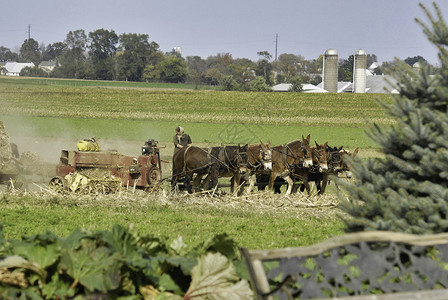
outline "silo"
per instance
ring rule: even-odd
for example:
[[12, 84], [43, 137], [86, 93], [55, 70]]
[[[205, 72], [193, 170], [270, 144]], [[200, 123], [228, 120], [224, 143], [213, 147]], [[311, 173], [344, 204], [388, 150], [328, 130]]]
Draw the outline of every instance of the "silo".
[[325, 53], [324, 57], [323, 66], [323, 88], [329, 92], [337, 93], [338, 75], [338, 52], [334, 49], [328, 49]]
[[353, 84], [354, 87], [352, 92], [356, 93], [365, 93], [366, 87], [366, 72], [367, 56], [365, 51], [361, 49], [356, 52], [354, 59]]

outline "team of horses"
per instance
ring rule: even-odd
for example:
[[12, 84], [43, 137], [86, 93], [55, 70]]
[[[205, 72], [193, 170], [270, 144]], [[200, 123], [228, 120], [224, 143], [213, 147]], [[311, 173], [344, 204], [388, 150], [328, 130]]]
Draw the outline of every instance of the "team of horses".
[[323, 194], [332, 175], [337, 177], [340, 172], [346, 172], [346, 176], [350, 179], [351, 175], [344, 156], [348, 155], [353, 156], [357, 154], [358, 149], [351, 153], [339, 147], [330, 147], [327, 142], [323, 144], [319, 144], [315, 141], [313, 146], [310, 142], [310, 135], [299, 139], [286, 144], [272, 147], [270, 142], [254, 144], [209, 147], [205, 148], [189, 145], [177, 151], [173, 158], [173, 172], [171, 182], [172, 189], [176, 190], [181, 182], [189, 194], [203, 190], [215, 190], [218, 185], [218, 179], [222, 177], [230, 177], [231, 187], [231, 192], [240, 194], [243, 192], [250, 193], [257, 184], [259, 191], [266, 188], [277, 193], [281, 193], [280, 186], [287, 183], [286, 195], [299, 190], [311, 194], [310, 182], [315, 182], [318, 193]]

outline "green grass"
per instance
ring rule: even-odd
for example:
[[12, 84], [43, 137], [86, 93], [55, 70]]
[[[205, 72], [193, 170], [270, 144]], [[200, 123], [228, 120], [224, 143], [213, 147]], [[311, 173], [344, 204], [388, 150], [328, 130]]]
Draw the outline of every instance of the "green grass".
[[320, 143], [328, 141], [330, 145], [352, 148], [358, 147], [365, 148], [377, 148], [376, 144], [366, 136], [364, 128], [285, 125], [260, 125], [239, 123], [233, 124], [185, 122], [142, 120], [135, 120], [121, 119], [117, 120], [105, 119], [85, 119], [73, 118], [14, 116], [9, 115], [0, 115], [8, 133], [12, 138], [16, 136], [34, 136], [56, 138], [68, 138], [76, 142], [80, 139], [87, 137], [96, 136], [99, 140], [108, 139], [130, 140], [143, 142], [150, 138], [157, 140], [165, 144], [171, 144], [174, 133], [174, 128], [179, 125], [183, 126], [190, 135], [194, 143], [209, 144], [216, 144], [257, 143], [261, 140], [265, 142], [269, 140], [275, 145], [283, 144], [310, 134], [312, 138]]
[[53, 86], [30, 84], [6, 80], [0, 77], [0, 95], [2, 102], [0, 109], [0, 115], [71, 118], [169, 121], [197, 123], [264, 125], [279, 125], [364, 128], [369, 121], [383, 124], [392, 122], [391, 118], [385, 115], [383, 110], [375, 100], [379, 97], [386, 101], [388, 97], [369, 94], [315, 94], [293, 93], [258, 93], [203, 91], [140, 89], [116, 89], [91, 87]]
[[[148, 88], [171, 89], [193, 89], [197, 88], [193, 84], [171, 83], [141, 82], [113, 81], [87, 80], [67, 79], [36, 78], [18, 77], [7, 77], [1, 76], [1, 82], [24, 85], [41, 85], [55, 86], [88, 87], [109, 87], [132, 88]], [[197, 89], [204, 90], [216, 90], [220, 87], [214, 86], [200, 85]]]
[[41, 199], [4, 195], [0, 200], [1, 209], [0, 214], [0, 219], [4, 227], [4, 232], [7, 239], [18, 239], [22, 237], [44, 232], [48, 230], [60, 236], [66, 236], [75, 229], [101, 230], [111, 228], [113, 224], [120, 224], [126, 227], [130, 224], [141, 233], [168, 237], [174, 239], [181, 235], [188, 245], [195, 245], [217, 234], [226, 233], [234, 239], [238, 244], [251, 248], [277, 248], [312, 244], [323, 240], [333, 235], [338, 235], [342, 233], [342, 222], [333, 215], [324, 214], [320, 216], [316, 214], [306, 216], [295, 208], [286, 214], [277, 212], [264, 212], [256, 207], [246, 210], [227, 208], [216, 209], [209, 206], [188, 205], [188, 203], [165, 206], [158, 205], [151, 201], [136, 200], [126, 203], [124, 201], [114, 202], [107, 198], [93, 200], [52, 197]]

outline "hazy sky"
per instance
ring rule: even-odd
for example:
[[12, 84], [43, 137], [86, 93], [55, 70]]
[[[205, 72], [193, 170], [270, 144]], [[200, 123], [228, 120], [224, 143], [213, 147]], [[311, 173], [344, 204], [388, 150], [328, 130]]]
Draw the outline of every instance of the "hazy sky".
[[[231, 53], [234, 58], [258, 59], [257, 51], [269, 51], [274, 58], [276, 50], [276, 35], [278, 35], [277, 54], [287, 53], [299, 54], [308, 59], [316, 58], [330, 48], [337, 49], [340, 58], [347, 58], [359, 49], [363, 49], [369, 54], [376, 54], [379, 61], [389, 61], [397, 57], [401, 59], [420, 55], [432, 63], [438, 63], [435, 48], [428, 42], [421, 28], [414, 20], [415, 16], [427, 24], [429, 23], [418, 3], [422, 2], [433, 12], [432, 1], [400, 0], [279, 0], [275, 1], [259, 0], [162, 0], [158, 1], [148, 0], [3, 0], [0, 7], [2, 14], [0, 21], [0, 45], [17, 51], [28, 35], [28, 24], [31, 24], [31, 37], [41, 43], [47, 44], [64, 41], [68, 32], [83, 28], [87, 33], [102, 28], [115, 31], [118, 35], [124, 33], [135, 33], [148, 34], [150, 40], [159, 44], [162, 51], [166, 52], [177, 46], [181, 47], [183, 57], [197, 55], [204, 58], [221, 53]], [[438, 5], [448, 22], [448, 0], [439, 0]]]

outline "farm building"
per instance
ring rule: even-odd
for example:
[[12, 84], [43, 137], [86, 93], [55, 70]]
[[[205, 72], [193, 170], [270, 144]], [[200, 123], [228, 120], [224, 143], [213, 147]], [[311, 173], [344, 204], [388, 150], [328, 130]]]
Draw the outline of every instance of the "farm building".
[[34, 64], [32, 63], [25, 63], [11, 62], [7, 62], [3, 65], [2, 63], [2, 75], [13, 76], [19, 76], [21, 70], [26, 67], [34, 67]]
[[[371, 76], [366, 76], [366, 86], [365, 93], [387, 93], [387, 89], [393, 93], [398, 93], [396, 85], [397, 81], [393, 77], [389, 75], [373, 75]], [[353, 84], [349, 82], [338, 82], [338, 93], [353, 92]], [[322, 88], [322, 82], [316, 87]]]
[[48, 73], [49, 73], [54, 70], [54, 69], [56, 66], [56, 62], [51, 60], [49, 61], [43, 61], [39, 64], [39, 68], [43, 70]]
[[[396, 80], [392, 76], [386, 75], [373, 75], [371, 76], [366, 76], [366, 86], [365, 93], [387, 93], [387, 89], [393, 93], [398, 93], [396, 86]], [[321, 83], [316, 86], [311, 84], [303, 84], [303, 92], [312, 93], [326, 93], [327, 91], [322, 88], [323, 84]], [[350, 82], [338, 82], [337, 87], [337, 93], [349, 93], [353, 92], [353, 84]], [[292, 84], [288, 83], [282, 83], [272, 87], [273, 92], [288, 92]]]
[[[311, 84], [303, 84], [302, 87], [302, 91], [306, 93], [327, 93], [327, 91], [321, 88]], [[280, 83], [282, 84], [278, 84], [272, 87], [272, 90], [275, 92], [288, 92], [290, 89], [292, 85], [293, 84], [287, 83]]]

